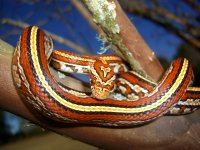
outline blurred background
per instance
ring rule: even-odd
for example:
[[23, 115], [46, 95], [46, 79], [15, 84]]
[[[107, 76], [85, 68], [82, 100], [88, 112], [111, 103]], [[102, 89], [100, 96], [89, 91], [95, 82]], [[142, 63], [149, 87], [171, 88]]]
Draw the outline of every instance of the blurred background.
[[[177, 57], [187, 57], [193, 64], [195, 75], [195, 86], [200, 86], [200, 4], [200, 0], [133, 0], [119, 0], [122, 7], [141, 35], [160, 60], [165, 69], [173, 59]], [[103, 50], [106, 46], [99, 37], [98, 35], [88, 21], [83, 15], [83, 11], [85, 7], [82, 1], [76, 0], [14, 0], [0, 0], [0, 38], [15, 47], [24, 26], [31, 25], [36, 25], [43, 29], [48, 31], [53, 34], [52, 38], [54, 39], [54, 47], [57, 48], [65, 49], [71, 52], [97, 54]], [[33, 135], [44, 134], [47, 132], [23, 119], [1, 109], [0, 116], [0, 144], [4, 146], [10, 142], [21, 140], [25, 137], [29, 137]], [[111, 51], [107, 51], [107, 53], [112, 53]], [[89, 147], [93, 149], [97, 148]]]

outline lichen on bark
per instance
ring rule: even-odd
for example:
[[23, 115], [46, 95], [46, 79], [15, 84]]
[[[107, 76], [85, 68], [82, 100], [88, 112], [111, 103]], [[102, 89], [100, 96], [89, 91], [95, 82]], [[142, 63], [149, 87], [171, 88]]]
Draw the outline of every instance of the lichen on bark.
[[116, 34], [120, 32], [120, 30], [119, 26], [116, 22], [115, 20], [116, 16], [116, 12], [115, 10], [116, 6], [114, 2], [109, 2], [106, 0], [85, 0], [85, 2], [88, 6], [90, 10], [93, 14], [93, 19], [97, 24], [101, 25], [104, 29], [105, 30], [114, 34]]
[[132, 55], [124, 44], [122, 39], [120, 36], [120, 26], [117, 22], [116, 20], [117, 14], [116, 9], [116, 5], [114, 1], [102, 0], [85, 0], [85, 4], [89, 7], [88, 8], [91, 12], [92, 13], [94, 22], [102, 28], [106, 35], [106, 37], [101, 38], [101, 36], [102, 35], [99, 35], [99, 39], [100, 37], [102, 40], [104, 44], [105, 48], [103, 47], [100, 52], [97, 53], [101, 54], [104, 53], [108, 48], [109, 47], [115, 46], [117, 49], [117, 54], [121, 54], [120, 56], [129, 63], [132, 69], [137, 70], [141, 70], [141, 68], [140, 64], [136, 61], [134, 59]]

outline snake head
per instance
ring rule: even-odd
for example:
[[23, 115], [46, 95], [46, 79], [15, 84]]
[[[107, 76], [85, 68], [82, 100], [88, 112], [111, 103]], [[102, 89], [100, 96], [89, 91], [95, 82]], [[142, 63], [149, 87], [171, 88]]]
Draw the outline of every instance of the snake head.
[[91, 64], [90, 76], [91, 88], [92, 92], [92, 96], [98, 99], [105, 99], [109, 96], [110, 92], [112, 92], [115, 88], [115, 80], [116, 76], [114, 72], [114, 67], [109, 65], [109, 63], [103, 59], [99, 59], [101, 58], [97, 59], [96, 59], [94, 63]]

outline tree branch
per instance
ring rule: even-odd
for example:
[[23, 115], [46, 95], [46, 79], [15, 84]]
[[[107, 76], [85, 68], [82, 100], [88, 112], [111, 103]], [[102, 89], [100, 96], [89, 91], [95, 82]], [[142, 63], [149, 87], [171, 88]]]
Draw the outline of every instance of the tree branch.
[[[92, 16], [88, 10], [81, 1], [73, 0], [71, 0], [71, 2], [82, 15], [88, 22], [93, 29], [98, 33], [98, 35], [104, 44], [107, 40], [106, 39], [106, 33], [96, 24], [95, 23], [93, 20]], [[117, 48], [115, 45], [111, 45], [111, 49], [119, 56], [125, 60], [125, 58]]]
[[117, 47], [118, 51], [123, 55], [127, 62], [131, 65], [132, 69], [137, 70], [144, 73], [142, 74], [148, 76], [151, 78], [156, 81], [158, 81], [163, 73], [163, 69], [159, 62], [154, 53], [148, 46], [139, 34], [133, 24], [132, 24], [124, 13], [119, 4], [117, 0], [111, 1], [104, 0], [98, 3], [98, 1], [86, 0], [84, 1], [93, 15], [93, 19], [99, 27], [103, 29], [104, 33], [106, 33], [106, 41], [109, 45]]
[[[62, 37], [50, 32], [46, 31], [44, 32], [51, 36], [53, 40], [57, 41], [57, 42], [67, 46], [80, 53], [88, 55], [89, 54], [90, 54], [89, 50], [84, 49], [76, 44], [69, 40], [65, 39]], [[7, 24], [15, 26], [20, 28], [24, 28], [31, 25], [28, 24], [20, 21], [12, 20], [14, 19], [5, 18], [1, 20], [2, 25], [3, 24]]]
[[[167, 30], [175, 34], [181, 38], [195, 47], [200, 48], [200, 42], [199, 40], [200, 30], [199, 26], [194, 25], [193, 23], [189, 22], [189, 20], [181, 16], [178, 16], [169, 11], [164, 8], [160, 7], [150, 8], [142, 2], [125, 0], [122, 1], [120, 0], [121, 4], [122, 4], [123, 8], [129, 12], [136, 14], [156, 23], [161, 26], [165, 28]], [[175, 25], [178, 24], [179, 24], [179, 26]]]
[[191, 9], [192, 7], [200, 16], [200, 6], [193, 0], [184, 0], [190, 7], [191, 5]]
[[[11, 73], [11, 60], [13, 51], [13, 47], [0, 40], [0, 96], [0, 108], [3, 109], [27, 119], [32, 122], [44, 128], [65, 136], [69, 136], [73, 138], [98, 147], [105, 149], [113, 149], [117, 150], [124, 149], [137, 149], [135, 150], [145, 149], [149, 150], [158, 148], [162, 147], [163, 150], [168, 149], [176, 149], [184, 145], [184, 148], [197, 149], [200, 147], [200, 121], [197, 112], [186, 116], [166, 117], [168, 116], [163, 117], [143, 126], [139, 126], [132, 128], [106, 128], [91, 126], [76, 125], [59, 123], [52, 120], [48, 119], [29, 107], [18, 95], [13, 84]], [[71, 86], [78, 83], [67, 79], [63, 82]], [[53, 72], [54, 77], [57, 77], [57, 73]], [[78, 84], [78, 88], [82, 86]]]

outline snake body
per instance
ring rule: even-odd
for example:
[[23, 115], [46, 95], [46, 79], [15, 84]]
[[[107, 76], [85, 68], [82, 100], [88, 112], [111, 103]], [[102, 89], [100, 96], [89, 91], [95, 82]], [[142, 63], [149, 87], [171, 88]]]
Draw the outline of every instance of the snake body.
[[[49, 50], [51, 51], [52, 47], [49, 38], [42, 30], [35, 26], [25, 28], [20, 38], [13, 56], [12, 65], [12, 71], [14, 82], [19, 93], [36, 109], [44, 115], [52, 119], [62, 122], [92, 124], [106, 126], [131, 126], [146, 123], [155, 119], [167, 113], [171, 107], [177, 104], [180, 99], [181, 99], [192, 79], [192, 68], [187, 59], [183, 58], [175, 59], [161, 81], [157, 84], [155, 86], [151, 92], [147, 93], [137, 101], [128, 101], [130, 100], [118, 101], [107, 98], [104, 100], [100, 101], [91, 96], [81, 96], [72, 91], [62, 87], [51, 75], [49, 69], [47, 56], [49, 56]], [[101, 71], [101, 66], [97, 66], [96, 70], [100, 68]], [[102, 59], [96, 59], [100, 61], [104, 63]]]
[[[136, 101], [143, 97], [148, 93], [152, 91], [157, 85], [157, 83], [148, 79], [143, 77], [143, 76], [138, 73], [134, 71], [128, 71], [130, 72], [121, 73], [118, 78], [116, 82], [117, 88], [122, 94], [127, 96], [128, 99], [134, 100]], [[177, 103], [177, 104], [170, 108], [167, 114], [171, 115], [175, 115], [186, 114], [190, 113], [196, 110], [200, 107], [200, 88], [198, 87], [188, 87], [185, 92], [181, 98]]]

